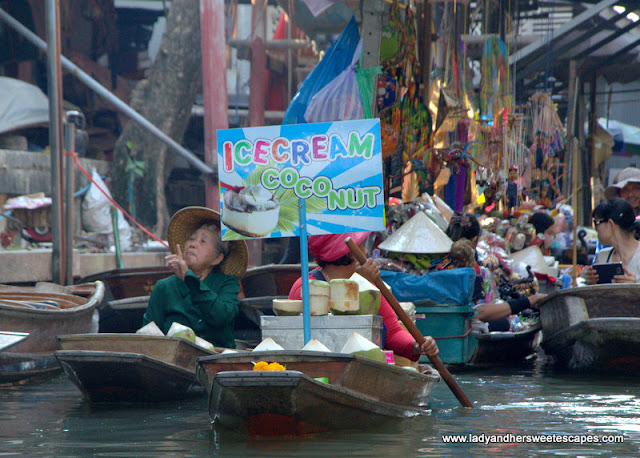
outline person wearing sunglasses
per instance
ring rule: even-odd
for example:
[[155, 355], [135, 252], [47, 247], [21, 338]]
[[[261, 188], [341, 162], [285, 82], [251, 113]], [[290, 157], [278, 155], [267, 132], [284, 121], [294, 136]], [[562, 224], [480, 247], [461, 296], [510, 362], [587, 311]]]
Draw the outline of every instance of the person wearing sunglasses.
[[[640, 228], [640, 224], [636, 221], [633, 207], [625, 200], [621, 198], [615, 198], [598, 205], [592, 212], [592, 216], [597, 233], [599, 242], [611, 246], [600, 251], [595, 259], [594, 264], [622, 262], [624, 274], [614, 275], [612, 283], [636, 283], [640, 278], [640, 244], [636, 238], [636, 233]], [[587, 284], [591, 285], [598, 283], [598, 275], [593, 267], [588, 266], [583, 269], [583, 276]]]

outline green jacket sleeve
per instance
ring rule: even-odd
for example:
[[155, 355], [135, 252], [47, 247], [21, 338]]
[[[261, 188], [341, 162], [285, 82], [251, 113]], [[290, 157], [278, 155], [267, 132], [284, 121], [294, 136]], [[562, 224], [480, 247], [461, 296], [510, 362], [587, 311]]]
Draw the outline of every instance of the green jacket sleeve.
[[185, 276], [184, 284], [187, 286], [192, 303], [201, 313], [202, 318], [205, 323], [210, 326], [219, 326], [223, 324], [233, 324], [238, 312], [239, 281], [236, 277], [219, 274], [211, 274], [205, 281], [201, 281], [190, 269]]
[[171, 302], [176, 300], [179, 297], [188, 297], [189, 291], [186, 285], [176, 277], [167, 277], [169, 278], [158, 281], [151, 292], [149, 303], [146, 311], [143, 317], [143, 326], [153, 321], [165, 333], [169, 330], [165, 322], [167, 320], [167, 316]]

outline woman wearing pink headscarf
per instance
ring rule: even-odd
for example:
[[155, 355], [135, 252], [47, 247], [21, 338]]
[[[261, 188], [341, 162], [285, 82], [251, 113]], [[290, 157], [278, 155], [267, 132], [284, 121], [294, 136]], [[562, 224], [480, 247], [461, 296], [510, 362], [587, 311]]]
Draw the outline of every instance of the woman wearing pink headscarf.
[[[334, 279], [349, 279], [357, 270], [359, 274], [371, 281], [379, 277], [379, 269], [376, 263], [369, 259], [363, 265], [359, 265], [353, 257], [344, 240], [349, 236], [356, 245], [361, 245], [370, 234], [370, 232], [319, 235], [309, 236], [308, 245], [311, 253], [315, 258], [318, 268], [312, 270], [309, 274], [309, 278], [326, 281]], [[391, 350], [396, 354], [414, 361], [419, 359], [420, 354], [435, 356], [439, 353], [434, 338], [425, 335], [425, 342], [420, 346], [407, 331], [402, 328], [394, 311], [385, 298], [381, 296], [381, 305], [378, 313], [383, 319], [383, 348]], [[289, 294], [289, 299], [301, 299], [302, 277], [293, 284]]]

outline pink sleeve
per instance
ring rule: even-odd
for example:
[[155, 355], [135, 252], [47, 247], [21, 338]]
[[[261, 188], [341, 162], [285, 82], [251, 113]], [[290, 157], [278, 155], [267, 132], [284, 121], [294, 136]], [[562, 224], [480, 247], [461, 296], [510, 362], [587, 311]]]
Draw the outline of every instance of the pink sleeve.
[[407, 331], [403, 329], [399, 322], [395, 312], [384, 297], [381, 297], [381, 304], [379, 314], [381, 316], [386, 327], [386, 337], [385, 348], [393, 351], [397, 354], [413, 361], [417, 361], [420, 355], [413, 355], [413, 344], [415, 340]]
[[288, 298], [292, 300], [298, 300], [302, 299], [301, 290], [302, 282], [302, 278], [300, 278], [295, 281], [290, 290]]
[[[295, 281], [290, 290], [288, 298], [292, 300], [301, 300], [302, 298], [302, 278], [300, 278]], [[308, 278], [312, 280], [316, 278], [314, 276], [310, 274]]]

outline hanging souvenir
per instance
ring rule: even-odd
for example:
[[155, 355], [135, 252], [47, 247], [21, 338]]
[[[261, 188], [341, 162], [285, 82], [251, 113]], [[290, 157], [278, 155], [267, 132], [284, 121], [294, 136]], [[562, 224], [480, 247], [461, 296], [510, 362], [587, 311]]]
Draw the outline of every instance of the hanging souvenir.
[[386, 75], [380, 75], [377, 80], [377, 108], [379, 112], [391, 107], [396, 103], [398, 86], [396, 78], [385, 74]]
[[509, 73], [507, 65], [508, 57], [508, 49], [506, 44], [498, 38], [492, 37], [485, 42], [481, 64], [482, 68], [481, 96], [480, 99], [481, 104], [480, 109], [484, 118], [493, 122], [494, 128], [500, 123], [503, 110], [507, 109], [509, 112], [511, 107], [511, 92], [509, 86]]
[[403, 29], [402, 23], [400, 19], [398, 0], [393, 0], [390, 13], [388, 24], [384, 25], [383, 24], [380, 42], [380, 62], [386, 66], [390, 64], [390, 61], [395, 59], [402, 55]]

